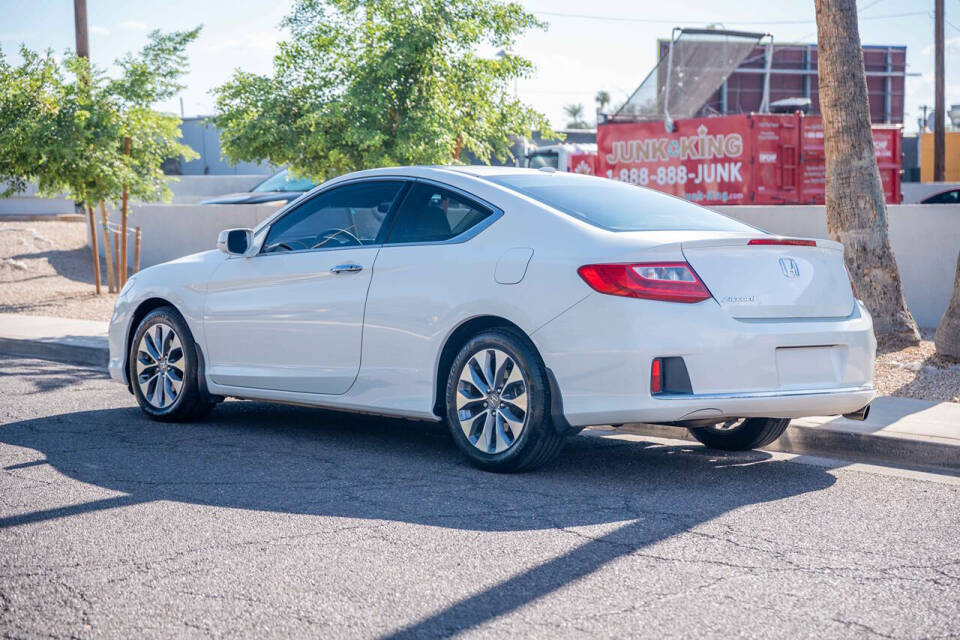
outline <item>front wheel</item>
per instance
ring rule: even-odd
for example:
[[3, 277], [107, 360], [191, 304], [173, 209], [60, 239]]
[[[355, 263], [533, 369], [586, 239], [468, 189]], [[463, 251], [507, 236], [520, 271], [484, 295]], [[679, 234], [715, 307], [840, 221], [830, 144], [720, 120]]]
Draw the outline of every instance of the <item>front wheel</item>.
[[143, 411], [152, 419], [168, 422], [180, 422], [194, 420], [204, 417], [215, 406], [215, 402], [199, 388], [197, 352], [192, 335], [184, 319], [173, 307], [166, 306], [155, 309], [145, 316], [138, 327], [131, 343], [128, 374], [138, 403]]
[[691, 433], [698, 441], [711, 448], [734, 451], [740, 451], [761, 448], [771, 443], [782, 435], [790, 423], [790, 419], [766, 418], [733, 419], [707, 427], [689, 429]]
[[550, 394], [545, 367], [537, 354], [519, 334], [506, 329], [493, 329], [480, 334], [463, 346], [450, 368], [445, 394], [447, 423], [456, 444], [475, 466], [491, 471], [506, 472], [529, 470], [545, 464], [558, 454], [566, 438], [555, 429], [550, 413]]

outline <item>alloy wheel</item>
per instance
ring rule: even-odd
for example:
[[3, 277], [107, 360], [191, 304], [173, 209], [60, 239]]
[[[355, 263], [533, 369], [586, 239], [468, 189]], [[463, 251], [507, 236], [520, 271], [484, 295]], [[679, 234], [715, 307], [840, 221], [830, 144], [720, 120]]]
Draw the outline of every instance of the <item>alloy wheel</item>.
[[136, 361], [137, 383], [144, 399], [155, 409], [166, 409], [175, 403], [181, 392], [186, 373], [185, 360], [181, 340], [172, 326], [163, 322], [159, 322], [148, 329], [143, 335], [137, 348]]
[[476, 353], [469, 358], [460, 373], [457, 386], [456, 400], [459, 425], [467, 439], [474, 447], [487, 454], [499, 454], [510, 448], [519, 438], [526, 424], [527, 410], [527, 382], [522, 370], [515, 359], [500, 349], [488, 348]]

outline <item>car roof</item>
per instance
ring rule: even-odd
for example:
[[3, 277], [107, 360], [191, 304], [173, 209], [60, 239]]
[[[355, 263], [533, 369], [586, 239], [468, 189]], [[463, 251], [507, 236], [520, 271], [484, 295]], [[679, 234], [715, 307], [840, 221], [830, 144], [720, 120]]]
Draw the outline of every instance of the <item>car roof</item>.
[[529, 169], [510, 166], [468, 165], [422, 165], [420, 166], [409, 166], [387, 167], [357, 171], [339, 176], [337, 180], [361, 177], [405, 175], [415, 177], [427, 177], [432, 176], [439, 177], [445, 174], [455, 173], [480, 178], [505, 175], [534, 175], [545, 173], [538, 169]]

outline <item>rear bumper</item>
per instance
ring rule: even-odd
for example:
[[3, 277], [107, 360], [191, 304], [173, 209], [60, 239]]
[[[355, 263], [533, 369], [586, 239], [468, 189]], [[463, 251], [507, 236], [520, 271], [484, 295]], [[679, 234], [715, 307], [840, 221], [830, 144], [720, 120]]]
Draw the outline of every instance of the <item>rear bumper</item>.
[[[662, 422], [731, 417], [775, 417], [790, 418], [848, 413], [867, 405], [875, 396], [872, 379], [876, 344], [869, 315], [859, 301], [848, 317], [833, 319], [738, 320], [729, 316], [714, 300], [689, 305], [622, 298], [597, 294], [589, 297], [531, 335], [561, 391], [564, 417], [573, 426], [633, 422]], [[829, 346], [834, 352], [829, 379], [799, 379], [784, 374], [784, 360], [777, 357], [781, 348]], [[649, 388], [651, 362], [655, 357], [683, 357], [691, 381], [692, 394], [651, 394]]]
[[836, 415], [853, 412], [869, 404], [877, 396], [872, 384], [863, 387], [773, 391], [765, 392], [731, 394], [671, 395], [655, 396], [655, 400], [675, 404], [665, 407], [671, 415], [676, 415], [677, 410], [690, 410], [679, 420], [704, 419], [715, 417], [765, 417], [794, 418], [815, 415]]

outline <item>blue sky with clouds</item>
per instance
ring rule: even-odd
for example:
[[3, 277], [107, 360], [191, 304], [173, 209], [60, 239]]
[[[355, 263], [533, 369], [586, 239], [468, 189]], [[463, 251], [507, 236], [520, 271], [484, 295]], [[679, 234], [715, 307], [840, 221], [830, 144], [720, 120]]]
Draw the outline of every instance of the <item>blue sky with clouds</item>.
[[[777, 41], [815, 42], [814, 0], [751, 1], [689, 0], [670, 2], [644, 2], [613, 0], [594, 4], [576, 0], [521, 0], [527, 8], [549, 23], [548, 30], [531, 32], [522, 37], [515, 50], [537, 64], [536, 76], [519, 81], [519, 96], [549, 116], [555, 127], [564, 125], [563, 104], [581, 102], [592, 114], [595, 91], [606, 88], [617, 101], [630, 93], [654, 64], [656, 38], [668, 37], [673, 26], [702, 26], [719, 22], [726, 27], [770, 31]], [[276, 43], [285, 37], [277, 25], [290, 6], [284, 0], [165, 0], [87, 0], [91, 55], [95, 64], [108, 69], [113, 60], [142, 46], [147, 32], [154, 28], [169, 30], [205, 25], [199, 40], [189, 48], [191, 69], [182, 95], [186, 116], [212, 114], [214, 101], [208, 90], [226, 80], [235, 68], [258, 73], [269, 73]], [[933, 0], [859, 0], [861, 40], [866, 44], [907, 45], [908, 71], [921, 74], [906, 80], [906, 130], [915, 130], [920, 104], [933, 104]], [[57, 53], [74, 46], [72, 1], [68, 0], [0, 0], [0, 45], [7, 56], [13, 59], [21, 42], [34, 49], [53, 48]], [[947, 76], [947, 105], [960, 103], [960, 0], [946, 0]], [[178, 99], [159, 106], [169, 111], [179, 111]]]

